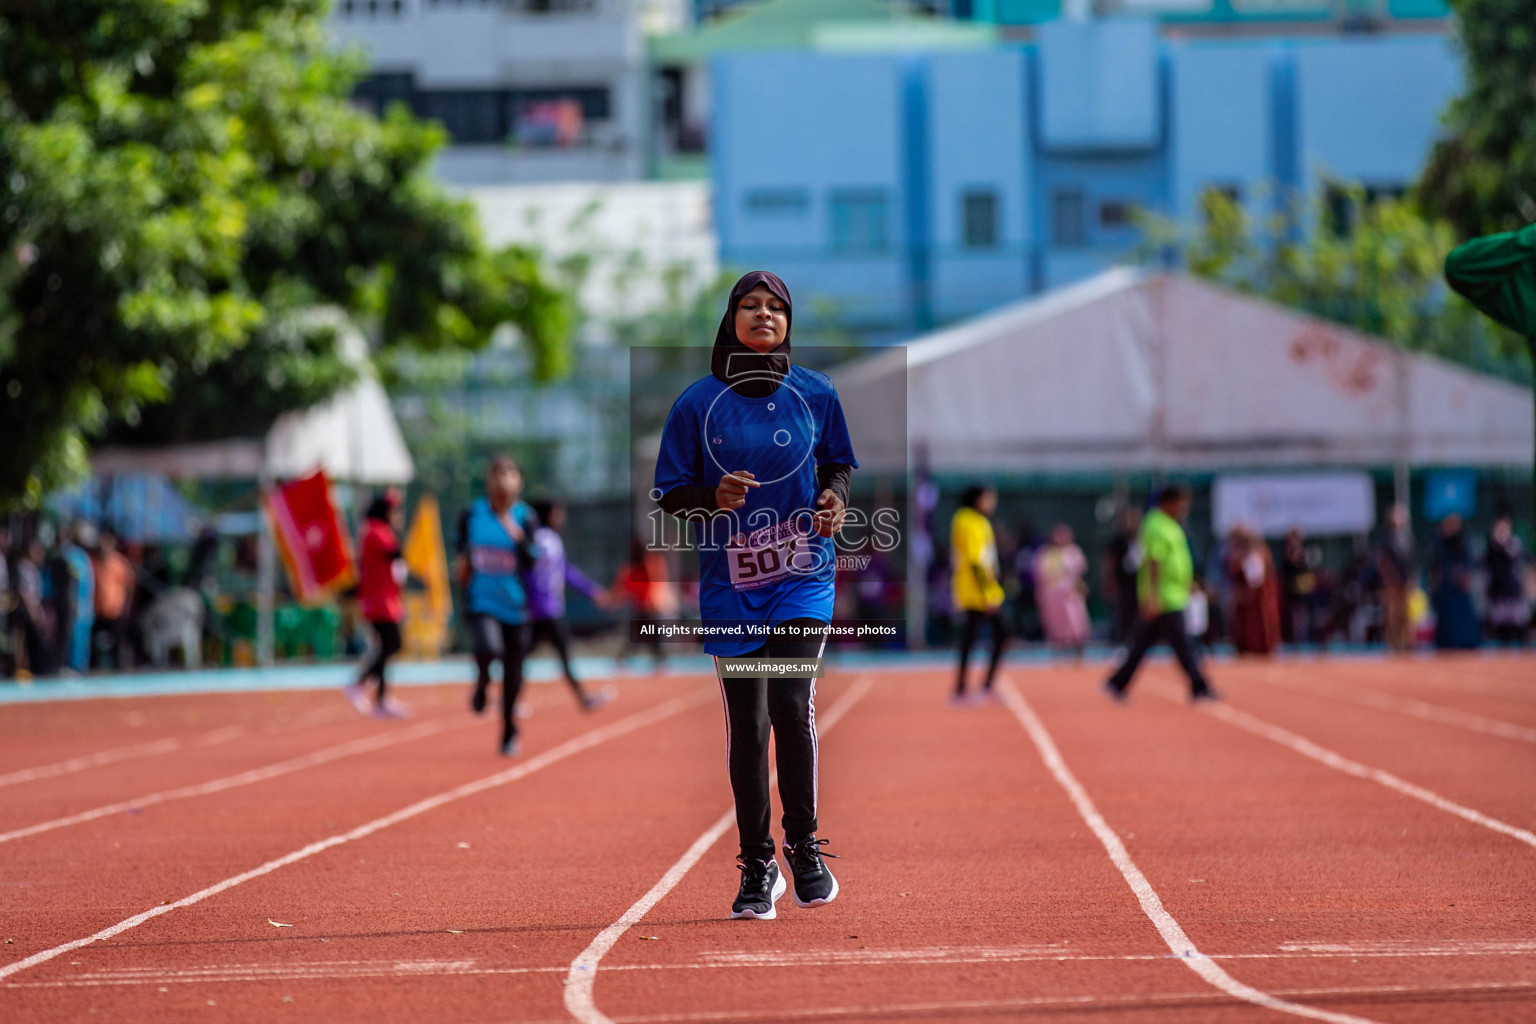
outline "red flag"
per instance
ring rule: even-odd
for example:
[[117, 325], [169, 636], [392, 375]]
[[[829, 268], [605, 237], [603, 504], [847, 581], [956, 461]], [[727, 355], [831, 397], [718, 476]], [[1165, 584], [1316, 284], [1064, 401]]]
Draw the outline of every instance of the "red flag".
[[350, 586], [355, 580], [352, 548], [332, 496], [329, 482], [321, 469], [310, 475], [280, 486], [265, 494], [264, 505], [271, 528], [294, 591], [302, 603], [315, 603], [331, 593]]

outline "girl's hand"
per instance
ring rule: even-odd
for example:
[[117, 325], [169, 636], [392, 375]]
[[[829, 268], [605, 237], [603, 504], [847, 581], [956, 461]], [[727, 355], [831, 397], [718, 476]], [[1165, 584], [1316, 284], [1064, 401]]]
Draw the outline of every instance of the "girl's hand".
[[716, 489], [716, 503], [718, 508], [728, 510], [740, 508], [744, 505], [748, 488], [755, 488], [762, 486], [755, 479], [753, 474], [747, 471], [737, 471], [721, 477]]
[[522, 543], [525, 536], [523, 529], [519, 526], [509, 511], [499, 515], [498, 518], [504, 529], [515, 543]]
[[823, 491], [817, 501], [817, 505], [822, 509], [815, 516], [818, 536], [829, 538], [840, 532], [846, 517], [845, 503], [829, 488]]

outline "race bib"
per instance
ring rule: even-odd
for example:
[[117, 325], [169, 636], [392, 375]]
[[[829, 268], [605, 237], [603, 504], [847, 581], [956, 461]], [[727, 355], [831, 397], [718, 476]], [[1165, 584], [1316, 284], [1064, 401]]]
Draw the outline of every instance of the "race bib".
[[794, 573], [806, 574], [814, 569], [816, 557], [810, 546], [810, 533], [792, 521], [758, 530], [750, 534], [738, 533], [726, 550], [732, 587], [738, 591], [750, 590], [777, 582]]

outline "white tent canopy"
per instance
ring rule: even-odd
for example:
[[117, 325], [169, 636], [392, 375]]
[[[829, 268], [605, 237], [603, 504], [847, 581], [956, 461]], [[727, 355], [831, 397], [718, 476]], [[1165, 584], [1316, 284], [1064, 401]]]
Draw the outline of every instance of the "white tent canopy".
[[[343, 351], [363, 369], [356, 383], [318, 406], [281, 415], [263, 439], [239, 439], [155, 448], [106, 448], [92, 454], [93, 471], [98, 475], [133, 472], [159, 473], [174, 478], [245, 478], [275, 480], [303, 476], [320, 467], [331, 480], [367, 485], [404, 484], [414, 479], [414, 464], [383, 388], [367, 367], [362, 339], [355, 329], [341, 322]], [[329, 311], [316, 311], [315, 317], [334, 317]]]
[[[899, 472], [910, 454], [936, 471], [1211, 471], [1241, 467], [1328, 466], [1530, 465], [1532, 448], [1532, 397], [1528, 390], [1190, 277], [1116, 269], [1052, 294], [1019, 303], [856, 363], [833, 375], [849, 420], [890, 427], [864, 430], [884, 442], [858, 448], [861, 467]], [[904, 401], [906, 444], [900, 430]]]

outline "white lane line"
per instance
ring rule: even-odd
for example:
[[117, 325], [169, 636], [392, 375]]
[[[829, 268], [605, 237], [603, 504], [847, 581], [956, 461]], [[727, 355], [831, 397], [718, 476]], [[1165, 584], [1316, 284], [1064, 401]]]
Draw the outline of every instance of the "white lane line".
[[1536, 687], [1521, 684], [1517, 679], [1494, 678], [1451, 671], [1448, 666], [1434, 664], [1432, 655], [1419, 661], [1415, 668], [1429, 668], [1428, 672], [1417, 672], [1407, 682], [1415, 684], [1446, 692], [1461, 694], [1475, 693], [1505, 700], [1527, 702], [1536, 700]]
[[[594, 998], [595, 980], [601, 961], [627, 930], [639, 921], [672, 890], [734, 822], [733, 807], [720, 816], [684, 853], [664, 874], [653, 887], [631, 906], [621, 917], [599, 933], [571, 963], [565, 980], [564, 1004], [568, 1012], [583, 1024], [613, 1024], [597, 1007]], [[819, 727], [822, 732], [828, 731], [872, 688], [872, 680], [866, 675], [857, 678], [845, 693], [823, 717]]]
[[[84, 988], [207, 983], [237, 983], [276, 980], [315, 981], [365, 977], [479, 976], [569, 973], [569, 965], [531, 966], [498, 965], [471, 959], [395, 960], [352, 960], [287, 963], [213, 965], [193, 967], [133, 967], [85, 972], [47, 980], [5, 983], [4, 988]], [[699, 961], [605, 966], [604, 971], [703, 971], [745, 969], [777, 969], [939, 966], [966, 964], [1116, 962], [1153, 962], [1173, 958], [1169, 953], [1113, 954], [1079, 954], [1063, 948], [934, 947], [927, 949], [734, 952], [703, 952]], [[1337, 960], [1515, 956], [1536, 955], [1536, 941], [1462, 943], [1413, 949], [1413, 943], [1343, 943], [1283, 944], [1278, 952], [1211, 954], [1212, 960]]]
[[[1436, 808], [1536, 848], [1536, 834], [1487, 815], [1381, 769], [1373, 768], [1350, 759], [1303, 737], [1225, 704], [1205, 703], [1200, 708], [1204, 713], [1281, 745], [1295, 752], [1348, 775], [1375, 782], [1403, 795], [1419, 800]], [[1169, 700], [1175, 700], [1172, 696], [1159, 690], [1159, 695]]]
[[321, 840], [217, 883], [174, 902], [156, 906], [85, 937], [71, 941], [0, 967], [0, 980], [85, 946], [119, 935], [165, 913], [199, 903], [225, 891], [338, 846], [370, 836], [375, 833], [448, 804], [518, 780], [573, 755], [699, 705], [712, 697], [712, 689], [685, 696], [672, 698], [648, 710], [586, 732], [510, 768], [437, 794], [336, 836]]
[[157, 792], [1, 833], [0, 843], [7, 842], [74, 825], [175, 800], [205, 796], [271, 779], [355, 755], [375, 751], [449, 730], [468, 726], [474, 722], [445, 716], [401, 729], [358, 739], [254, 769], [202, 783]]
[[1284, 674], [1277, 671], [1261, 674], [1260, 679], [1265, 683], [1304, 691], [1377, 709], [1396, 712], [1439, 724], [1445, 724], [1517, 741], [1536, 743], [1536, 729], [1412, 698], [1386, 693], [1318, 673], [1304, 674], [1329, 684], [1328, 688], [1301, 685], [1275, 677]]
[[[191, 738], [173, 737], [81, 755], [59, 762], [14, 771], [0, 776], [0, 787], [45, 779], [129, 760], [177, 752], [189, 745], [199, 747], [216, 746], [249, 732], [249, 725], [235, 724], [206, 732]], [[355, 714], [351, 709], [322, 708], [287, 718], [281, 718], [267, 724], [262, 730], [268, 734], [299, 731], [347, 716]]]
[[248, 731], [248, 727], [244, 725], [234, 725], [214, 730], [201, 736], [196, 742], [196, 746], [216, 746], [243, 735]]
[[174, 752], [182, 747], [183, 740], [174, 737], [151, 742], [105, 750], [92, 754], [82, 755], [58, 762], [15, 771], [0, 776], [0, 787], [41, 780], [118, 762]]
[[1322, 941], [1281, 943], [1277, 948], [1284, 954], [1299, 953], [1311, 955], [1385, 957], [1416, 956], [1472, 956], [1529, 954], [1536, 953], [1536, 939], [1500, 940], [1428, 940], [1369, 940], [1336, 942]]
[[[624, 1016], [616, 1019], [615, 1024], [692, 1024], [696, 1022], [744, 1021], [755, 1022], [862, 1018], [893, 1019], [897, 1016], [964, 1015], [996, 1014], [1000, 1011], [1096, 1006], [1132, 1008], [1215, 1002], [1224, 999], [1221, 993], [1205, 991], [1175, 993], [1041, 997], [994, 1000], [940, 1001], [918, 1003], [821, 1007], [794, 1010], [706, 1011], [691, 1013]], [[1280, 994], [1298, 998], [1356, 999], [1383, 996], [1450, 996], [1483, 993], [1528, 992], [1536, 988], [1536, 982], [1488, 982], [1431, 987], [1421, 986], [1390, 986], [1277, 990]]]
[[1082, 818], [1101, 843], [1171, 952], [1192, 971], [1216, 989], [1245, 1002], [1292, 1015], [1339, 1024], [1361, 1024], [1369, 1019], [1324, 1010], [1288, 1001], [1238, 981], [1198, 949], [1176, 920], [1164, 907], [1157, 893], [1129, 855], [1118, 835], [1108, 825], [1080, 783], [1066, 765], [1051, 736], [1020, 692], [1005, 678], [1002, 684], [1003, 699], [1031, 739], [1047, 768], [1066, 792]]

